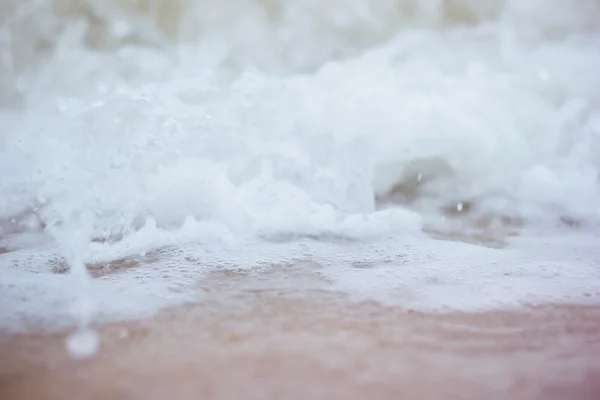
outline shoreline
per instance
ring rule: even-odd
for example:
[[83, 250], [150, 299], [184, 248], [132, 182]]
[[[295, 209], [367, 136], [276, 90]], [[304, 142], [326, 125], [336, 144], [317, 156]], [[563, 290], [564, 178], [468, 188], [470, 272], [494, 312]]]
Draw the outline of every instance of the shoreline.
[[[451, 307], [432, 310], [408, 308], [410, 300], [392, 305], [333, 290], [328, 280], [311, 261], [301, 261], [272, 268], [249, 270], [226, 268], [208, 273], [189, 288], [195, 299], [167, 307], [153, 313], [112, 320], [97, 319], [91, 326], [100, 334], [99, 352], [90, 358], [74, 358], [66, 351], [65, 340], [72, 331], [50, 326], [32, 324], [26, 333], [0, 331], [0, 399], [165, 399], [338, 399], [450, 399], [595, 400], [600, 398], [600, 304], [595, 293], [587, 302], [548, 301], [534, 305], [492, 303], [489, 309], [471, 310]], [[136, 269], [142, 261], [130, 262], [126, 260], [102, 269], [91, 269], [92, 276], [101, 280], [104, 274], [117, 276]], [[351, 265], [356, 271], [372, 268], [368, 262]], [[125, 295], [120, 306], [125, 310], [132, 306]], [[552, 279], [568, 284], [564, 275]], [[480, 298], [484, 303], [490, 300], [489, 293]]]
[[88, 359], [74, 359], [65, 351], [65, 333], [0, 334], [0, 399], [52, 399], [107, 398], [124, 399], [199, 398], [206, 399], [369, 398], [467, 399], [476, 398], [501, 399], [597, 399], [600, 394], [600, 306], [551, 305], [473, 313], [457, 312], [441, 314], [412, 311], [396, 307], [387, 307], [373, 302], [355, 303], [336, 293], [316, 290], [297, 295], [260, 291], [238, 291], [224, 290], [213, 294], [209, 301], [167, 310], [149, 318], [103, 324], [97, 326], [101, 342], [99, 353]]

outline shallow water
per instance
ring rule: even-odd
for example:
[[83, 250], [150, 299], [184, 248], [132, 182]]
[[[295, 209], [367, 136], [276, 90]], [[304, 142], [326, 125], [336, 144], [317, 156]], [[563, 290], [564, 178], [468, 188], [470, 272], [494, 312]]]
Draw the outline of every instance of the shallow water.
[[[323, 279], [325, 288], [407, 307], [434, 309], [483, 309], [541, 302], [597, 302], [598, 258], [600, 115], [600, 3], [594, 0], [510, 1], [429, 0], [274, 1], [160, 1], [11, 0], [0, 4], [0, 239], [2, 275], [0, 290], [2, 329], [17, 329], [43, 322], [88, 324], [96, 319], [144, 315], [164, 306], [202, 299], [194, 287], [211, 271], [229, 269], [262, 271], [298, 263]], [[92, 281], [85, 267], [100, 276]]]

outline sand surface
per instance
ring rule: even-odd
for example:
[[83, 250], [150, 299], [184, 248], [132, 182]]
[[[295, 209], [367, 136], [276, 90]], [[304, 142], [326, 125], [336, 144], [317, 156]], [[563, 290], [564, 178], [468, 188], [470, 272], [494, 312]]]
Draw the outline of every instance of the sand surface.
[[425, 313], [371, 303], [357, 303], [340, 294], [321, 290], [283, 291], [256, 289], [244, 284], [245, 278], [224, 273], [202, 289], [209, 295], [200, 303], [166, 311], [147, 319], [98, 325], [102, 347], [97, 355], [88, 359], [74, 359], [64, 350], [65, 333], [0, 334], [0, 399], [368, 399], [600, 399], [600, 308], [568, 305], [550, 305], [477, 313]]

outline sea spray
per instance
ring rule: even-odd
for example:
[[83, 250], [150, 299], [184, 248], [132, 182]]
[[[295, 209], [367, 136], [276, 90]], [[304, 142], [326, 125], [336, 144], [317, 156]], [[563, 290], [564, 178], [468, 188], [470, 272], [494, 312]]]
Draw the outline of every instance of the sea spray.
[[[227, 268], [252, 269], [260, 263], [275, 268], [303, 257], [321, 265], [319, 272], [338, 290], [386, 301], [403, 292], [401, 306], [432, 307], [443, 304], [461, 308], [543, 301], [574, 301], [598, 282], [596, 233], [600, 218], [600, 74], [600, 3], [595, 0], [378, 0], [285, 1], [117, 0], [9, 0], [0, 3], [0, 218], [2, 222], [0, 292], [2, 324], [13, 328], [26, 319], [73, 323], [82, 333], [69, 343], [76, 353], [88, 353], [96, 339], [86, 329], [102, 316], [136, 316], [177, 299], [170, 287], [191, 287], [209, 271]], [[505, 221], [537, 235], [535, 241], [499, 238], [496, 250], [426, 238], [423, 229], [448, 239], [469, 241], [470, 228], [485, 226], [488, 221]], [[85, 273], [85, 264], [109, 271], [92, 281]], [[75, 306], [67, 316], [61, 314], [65, 304]], [[57, 275], [66, 264], [73, 274]], [[356, 263], [374, 268], [352, 268]]]
[[99, 346], [99, 338], [97, 332], [90, 328], [97, 308], [94, 298], [94, 293], [92, 285], [92, 278], [87, 268], [85, 261], [89, 254], [89, 239], [93, 221], [91, 214], [87, 211], [82, 211], [62, 218], [53, 224], [47, 226], [46, 230], [55, 240], [64, 259], [69, 272], [69, 290], [74, 291], [74, 300], [70, 307], [70, 312], [75, 320], [76, 330], [66, 338], [65, 345], [67, 350], [76, 358], [85, 358], [95, 354]]

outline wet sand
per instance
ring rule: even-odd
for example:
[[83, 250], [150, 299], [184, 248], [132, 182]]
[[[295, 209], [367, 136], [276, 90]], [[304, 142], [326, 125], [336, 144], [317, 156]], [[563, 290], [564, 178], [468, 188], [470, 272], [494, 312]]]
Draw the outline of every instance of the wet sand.
[[551, 305], [478, 313], [425, 313], [371, 303], [355, 303], [342, 295], [321, 290], [288, 292], [246, 289], [222, 276], [224, 285], [207, 285], [208, 295], [202, 303], [166, 311], [148, 319], [99, 325], [101, 348], [95, 357], [80, 360], [70, 357], [64, 350], [65, 333], [0, 334], [0, 399], [394, 399], [600, 399], [600, 308], [569, 305]]
[[[254, 272], [226, 269], [211, 274], [198, 283], [200, 302], [164, 311], [146, 319], [96, 324], [101, 340], [99, 353], [88, 359], [75, 359], [65, 351], [65, 339], [70, 332], [46, 332], [41, 328], [18, 334], [0, 333], [0, 399], [395, 399], [541, 399], [600, 400], [600, 307], [568, 304], [550, 304], [482, 312], [424, 312], [370, 302], [357, 302], [343, 294], [326, 290], [327, 285], [310, 264], [297, 263]], [[143, 263], [127, 260], [103, 267], [89, 266], [92, 277], [117, 274], [130, 268], [143, 268]], [[487, 240], [488, 236], [468, 238], [483, 246], [500, 242]], [[444, 239], [463, 241], [461, 237], [444, 235]]]

